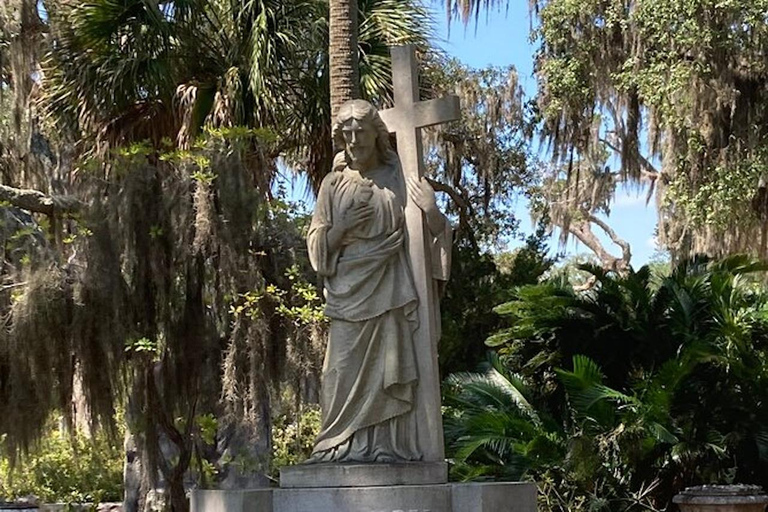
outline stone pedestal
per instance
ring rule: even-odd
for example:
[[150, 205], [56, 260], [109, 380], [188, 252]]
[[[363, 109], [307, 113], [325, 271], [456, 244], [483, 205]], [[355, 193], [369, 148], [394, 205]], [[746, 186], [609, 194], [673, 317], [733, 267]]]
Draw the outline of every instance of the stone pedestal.
[[412, 485], [445, 484], [448, 480], [448, 465], [444, 462], [413, 462], [409, 463], [373, 464], [352, 463], [342, 464], [309, 464], [285, 467], [280, 470], [280, 488], [320, 488], [343, 487], [371, 487]]
[[194, 491], [191, 512], [536, 512], [536, 489], [533, 483], [470, 483], [464, 484], [400, 485], [396, 486], [305, 488], [290, 488], [237, 491]]
[[272, 489], [255, 489], [253, 490], [198, 490], [192, 491], [191, 495], [190, 512], [273, 512]]

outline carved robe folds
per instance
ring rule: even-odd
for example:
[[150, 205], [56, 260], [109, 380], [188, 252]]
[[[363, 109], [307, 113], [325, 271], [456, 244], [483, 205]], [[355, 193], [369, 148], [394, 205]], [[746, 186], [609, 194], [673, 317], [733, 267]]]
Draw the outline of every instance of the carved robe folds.
[[[322, 183], [308, 236], [309, 255], [313, 267], [324, 279], [327, 316], [331, 319], [330, 338], [324, 366], [321, 400], [324, 421], [310, 462], [385, 462], [418, 460], [422, 458], [414, 425], [415, 391], [419, 377], [414, 348], [413, 333], [418, 326], [416, 317], [417, 297], [406, 251], [405, 206], [406, 194], [397, 155], [389, 151], [387, 163], [362, 175], [348, 168], [330, 173]], [[370, 221], [346, 233], [336, 254], [329, 251], [326, 235], [335, 220], [356, 201], [366, 201], [373, 205], [375, 213]], [[436, 279], [447, 280], [450, 263], [451, 237], [450, 225], [446, 222], [446, 231], [435, 236], [432, 259]]]

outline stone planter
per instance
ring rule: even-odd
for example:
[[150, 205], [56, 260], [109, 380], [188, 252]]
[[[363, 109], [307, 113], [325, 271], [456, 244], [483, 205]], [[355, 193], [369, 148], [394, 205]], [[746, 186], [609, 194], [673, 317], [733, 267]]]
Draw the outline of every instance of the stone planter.
[[673, 502], [678, 504], [681, 512], [764, 512], [768, 501], [768, 497], [759, 486], [743, 485], [706, 485], [697, 487], [691, 487], [674, 497]]

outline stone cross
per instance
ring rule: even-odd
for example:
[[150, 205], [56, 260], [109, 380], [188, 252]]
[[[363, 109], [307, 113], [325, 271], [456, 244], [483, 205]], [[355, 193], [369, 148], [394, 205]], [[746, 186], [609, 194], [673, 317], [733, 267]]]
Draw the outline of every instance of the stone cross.
[[[406, 221], [408, 236], [408, 252], [419, 301], [418, 315], [419, 327], [415, 334], [416, 355], [419, 371], [419, 381], [416, 400], [418, 439], [426, 462], [441, 462], [445, 459], [437, 349], [440, 316], [435, 306], [435, 289], [432, 276], [431, 239], [421, 210], [409, 200], [406, 209]], [[397, 149], [405, 176], [424, 176], [424, 164], [421, 128], [460, 119], [459, 97], [454, 96], [426, 101], [419, 101], [418, 73], [414, 45], [391, 48], [395, 107], [379, 113], [390, 131], [396, 133]]]

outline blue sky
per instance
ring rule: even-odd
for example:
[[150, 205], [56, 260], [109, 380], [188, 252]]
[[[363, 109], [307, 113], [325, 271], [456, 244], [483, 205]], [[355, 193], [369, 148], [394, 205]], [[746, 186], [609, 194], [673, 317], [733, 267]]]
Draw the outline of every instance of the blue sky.
[[[445, 51], [471, 67], [480, 68], [490, 65], [499, 66], [513, 65], [517, 68], [521, 84], [527, 95], [535, 95], [536, 82], [533, 76], [533, 55], [535, 48], [529, 41], [531, 21], [526, 0], [510, 0], [508, 7], [497, 8], [481, 16], [477, 24], [471, 22], [466, 28], [457, 18], [448, 26], [444, 0], [433, 0], [431, 6], [436, 13], [437, 35]], [[632, 263], [636, 268], [648, 262], [656, 249], [654, 234], [657, 218], [654, 200], [646, 206], [646, 192], [641, 190], [620, 190], [615, 199], [608, 222], [617, 233], [631, 244], [633, 254]], [[525, 204], [521, 201], [515, 213], [523, 220], [523, 230], [531, 231], [529, 218]], [[567, 254], [590, 252], [582, 245], [572, 240], [566, 248]], [[606, 247], [612, 252], [618, 253], [617, 249], [604, 238]]]

